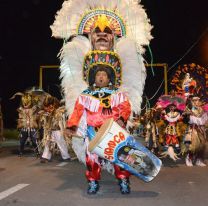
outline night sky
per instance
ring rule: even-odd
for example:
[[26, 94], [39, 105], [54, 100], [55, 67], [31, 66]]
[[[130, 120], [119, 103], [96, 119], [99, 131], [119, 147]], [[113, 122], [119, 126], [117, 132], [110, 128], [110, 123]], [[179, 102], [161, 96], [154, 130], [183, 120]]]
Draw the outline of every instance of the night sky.
[[[59, 61], [57, 55], [62, 45], [62, 40], [51, 38], [51, 31], [49, 27], [53, 22], [56, 11], [60, 9], [63, 1], [59, 0], [0, 0], [0, 94], [2, 101], [2, 106], [4, 117], [5, 127], [15, 127], [15, 123], [17, 116], [16, 109], [19, 103], [19, 99], [12, 101], [8, 99], [16, 92], [23, 91], [29, 87], [38, 85], [39, 77], [39, 69], [40, 65], [58, 65]], [[174, 74], [174, 70], [180, 65], [194, 62], [204, 67], [208, 68], [208, 23], [207, 0], [141, 0], [154, 27], [152, 31], [154, 38], [151, 42], [150, 46], [154, 57], [154, 63], [167, 63], [170, 67], [175, 64], [178, 60], [182, 58], [175, 67], [172, 68], [168, 74], [169, 79]], [[53, 92], [58, 89], [58, 71], [53, 70], [46, 78], [44, 88], [46, 91]], [[153, 77], [150, 71], [148, 73], [149, 77], [145, 91], [151, 96], [157, 89], [152, 87], [154, 83], [159, 85], [161, 81], [161, 77]], [[150, 53], [146, 52], [145, 56], [146, 60], [150, 62]], [[188, 54], [183, 58], [184, 55], [192, 45], [194, 45]], [[157, 95], [161, 95], [163, 90]], [[47, 85], [48, 81], [51, 86]]]

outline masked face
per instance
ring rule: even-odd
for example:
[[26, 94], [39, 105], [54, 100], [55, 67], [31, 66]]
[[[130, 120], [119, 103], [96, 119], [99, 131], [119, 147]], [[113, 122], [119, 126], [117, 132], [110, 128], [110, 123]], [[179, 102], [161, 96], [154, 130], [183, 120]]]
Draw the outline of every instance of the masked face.
[[96, 74], [95, 78], [95, 82], [96, 86], [101, 88], [104, 87], [108, 86], [110, 81], [106, 72], [104, 71], [98, 71]]
[[193, 98], [192, 101], [193, 106], [195, 107], [199, 107], [201, 104], [200, 103], [200, 99], [198, 98]]
[[93, 49], [95, 50], [108, 51], [112, 49], [113, 47], [113, 42], [114, 36], [111, 29], [107, 27], [105, 28], [103, 32], [97, 27], [91, 34], [91, 38]]
[[25, 96], [22, 96], [21, 102], [22, 100], [22, 106], [25, 108], [30, 108], [32, 105], [32, 99], [31, 95], [27, 94], [23, 95]]
[[176, 107], [172, 105], [171, 107], [170, 105], [170, 110], [171, 112], [175, 111]]
[[47, 105], [49, 106], [45, 106], [44, 109], [46, 112], [51, 113], [55, 110], [55, 109], [54, 105]]

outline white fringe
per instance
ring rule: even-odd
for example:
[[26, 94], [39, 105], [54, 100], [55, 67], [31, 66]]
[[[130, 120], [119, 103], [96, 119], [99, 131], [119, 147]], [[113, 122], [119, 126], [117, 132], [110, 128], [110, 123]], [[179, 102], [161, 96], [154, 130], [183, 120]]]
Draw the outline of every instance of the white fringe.
[[81, 95], [80, 94], [78, 101], [79, 99], [79, 103], [85, 107], [87, 109], [92, 112], [98, 112], [100, 104], [100, 100], [92, 97], [91, 96]]
[[127, 100], [127, 96], [123, 93], [121, 92], [117, 92], [119, 93], [112, 94], [111, 97], [111, 108], [115, 107]]
[[[100, 100], [96, 98], [86, 95], [80, 95], [78, 99], [79, 104], [83, 105], [84, 107], [85, 108], [92, 112], [98, 112], [100, 105]], [[126, 97], [123, 93], [119, 92], [118, 93], [112, 94], [111, 97], [111, 108], [115, 107], [127, 100], [127, 95]]]
[[176, 117], [171, 117], [167, 115], [165, 115], [165, 119], [169, 122], [172, 123], [178, 121], [180, 118], [181, 117], [179, 113]]

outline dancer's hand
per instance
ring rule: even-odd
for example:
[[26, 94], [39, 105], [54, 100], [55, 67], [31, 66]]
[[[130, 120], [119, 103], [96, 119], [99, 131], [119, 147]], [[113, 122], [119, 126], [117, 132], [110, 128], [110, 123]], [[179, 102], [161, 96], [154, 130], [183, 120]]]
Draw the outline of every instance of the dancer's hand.
[[118, 119], [116, 122], [123, 128], [125, 128], [125, 124], [123, 120], [122, 119]]

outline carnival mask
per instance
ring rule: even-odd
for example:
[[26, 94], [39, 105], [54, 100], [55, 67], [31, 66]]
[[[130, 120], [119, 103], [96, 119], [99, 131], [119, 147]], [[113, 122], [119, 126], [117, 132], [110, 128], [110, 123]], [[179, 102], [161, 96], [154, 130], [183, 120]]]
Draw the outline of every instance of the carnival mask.
[[24, 94], [21, 99], [22, 105], [24, 108], [27, 108], [31, 107], [32, 103], [32, 96], [29, 94]]
[[106, 27], [102, 32], [98, 26], [97, 28], [96, 28], [92, 31], [91, 36], [92, 45], [94, 50], [108, 51], [111, 50], [113, 47], [113, 42], [114, 36], [111, 29], [108, 27]]
[[51, 113], [56, 109], [59, 107], [59, 103], [58, 99], [52, 96], [48, 95], [48, 97], [47, 95], [43, 103], [44, 109], [46, 112]]
[[53, 105], [47, 105], [49, 106], [45, 106], [44, 109], [46, 112], [51, 113], [55, 110], [55, 106]]

